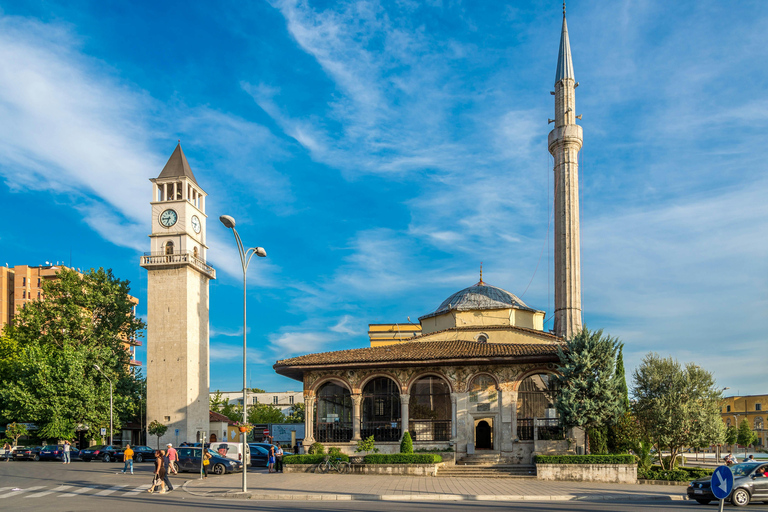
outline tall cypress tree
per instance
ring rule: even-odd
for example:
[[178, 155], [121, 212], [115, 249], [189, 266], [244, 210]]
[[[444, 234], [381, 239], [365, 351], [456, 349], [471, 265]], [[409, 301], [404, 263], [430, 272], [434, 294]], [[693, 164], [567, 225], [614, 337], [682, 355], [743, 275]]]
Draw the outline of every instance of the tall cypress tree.
[[623, 359], [623, 344], [619, 344], [618, 348], [618, 352], [616, 360], [616, 367], [614, 377], [617, 383], [617, 389], [622, 399], [622, 413], [630, 410], [630, 404], [628, 394], [628, 387], [626, 382], [624, 362]]

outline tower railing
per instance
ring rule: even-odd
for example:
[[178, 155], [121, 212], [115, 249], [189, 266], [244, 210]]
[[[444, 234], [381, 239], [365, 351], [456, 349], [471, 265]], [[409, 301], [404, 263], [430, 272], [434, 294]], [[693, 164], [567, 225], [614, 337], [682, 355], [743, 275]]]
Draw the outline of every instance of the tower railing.
[[177, 251], [169, 254], [165, 252], [153, 252], [145, 253], [141, 258], [141, 266], [149, 268], [156, 267], [165, 267], [189, 264], [208, 275], [215, 280], [215, 269], [203, 260], [188, 251], [184, 252]]

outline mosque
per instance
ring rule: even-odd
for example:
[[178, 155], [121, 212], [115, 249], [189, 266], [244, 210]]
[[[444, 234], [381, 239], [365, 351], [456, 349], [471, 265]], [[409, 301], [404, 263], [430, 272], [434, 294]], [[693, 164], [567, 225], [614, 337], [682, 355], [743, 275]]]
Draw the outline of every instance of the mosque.
[[578, 156], [583, 141], [575, 110], [575, 82], [566, 21], [564, 12], [554, 90], [555, 109], [554, 128], [548, 136], [548, 148], [554, 159], [555, 231], [555, 307], [553, 332], [544, 332], [544, 312], [530, 307], [514, 294], [480, 280], [476, 284], [450, 295], [436, 310], [419, 318], [421, 330], [414, 336], [364, 348], [311, 354], [277, 361], [274, 368], [277, 373], [303, 382], [306, 411], [304, 447], [318, 441], [352, 454], [358, 440], [373, 436], [381, 453], [397, 453], [403, 434], [408, 430], [416, 448], [456, 451], [459, 456], [476, 453], [492, 453], [516, 463], [529, 463], [534, 453], [564, 453], [573, 448], [567, 439], [575, 433], [564, 431], [553, 404], [558, 390], [552, 378], [558, 361], [558, 347], [581, 329]]

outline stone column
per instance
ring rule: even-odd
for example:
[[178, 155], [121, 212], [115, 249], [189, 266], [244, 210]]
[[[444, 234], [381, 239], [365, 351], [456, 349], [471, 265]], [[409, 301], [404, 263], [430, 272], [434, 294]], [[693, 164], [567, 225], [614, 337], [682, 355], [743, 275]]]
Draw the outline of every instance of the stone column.
[[361, 414], [362, 394], [353, 394], [351, 395], [353, 403], [352, 416], [353, 435], [352, 440], [357, 441], [361, 439]]
[[306, 452], [311, 444], [315, 442], [314, 435], [314, 405], [316, 400], [314, 396], [308, 396], [304, 398], [305, 410], [305, 434], [303, 444], [305, 451]]
[[451, 439], [454, 440], [457, 438], [457, 409], [458, 393], [452, 392], [450, 395], [451, 399], [452, 413], [451, 435]]
[[409, 428], [409, 410], [410, 394], [400, 394], [401, 408], [401, 439], [408, 430]]

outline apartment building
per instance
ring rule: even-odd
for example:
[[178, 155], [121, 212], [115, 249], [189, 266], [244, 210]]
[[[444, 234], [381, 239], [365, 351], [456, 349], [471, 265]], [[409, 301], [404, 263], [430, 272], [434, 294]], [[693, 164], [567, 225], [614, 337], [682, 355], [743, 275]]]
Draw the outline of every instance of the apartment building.
[[[281, 391], [275, 392], [254, 393], [248, 392], [247, 397], [247, 404], [252, 405], [257, 403], [273, 405], [280, 409], [283, 414], [287, 415], [291, 413], [293, 405], [304, 401], [303, 395], [303, 391]], [[221, 392], [222, 399], [226, 399], [228, 403], [242, 405], [243, 401], [243, 395], [242, 391], [233, 391], [231, 392]], [[219, 391], [211, 392], [211, 397], [214, 397]]]

